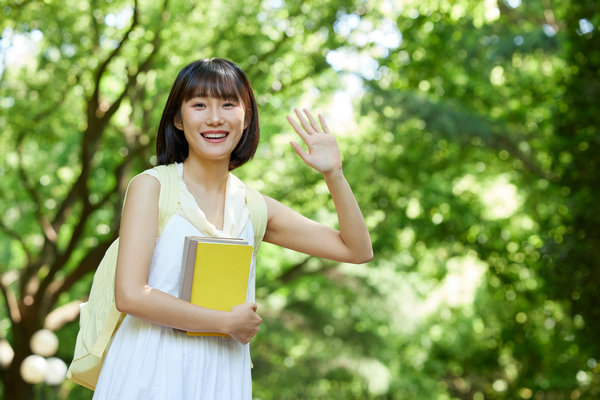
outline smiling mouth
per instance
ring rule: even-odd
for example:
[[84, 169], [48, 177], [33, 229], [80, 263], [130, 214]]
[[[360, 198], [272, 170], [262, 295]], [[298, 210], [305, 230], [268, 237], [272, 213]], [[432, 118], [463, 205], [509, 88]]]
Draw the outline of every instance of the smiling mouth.
[[209, 132], [204, 132], [200, 134], [206, 139], [210, 139], [214, 140], [223, 139], [228, 136], [228, 132], [224, 131], [213, 131]]
[[225, 131], [209, 131], [207, 132], [202, 132], [201, 134], [204, 139], [205, 140], [209, 142], [220, 142], [224, 140], [229, 134], [229, 132]]

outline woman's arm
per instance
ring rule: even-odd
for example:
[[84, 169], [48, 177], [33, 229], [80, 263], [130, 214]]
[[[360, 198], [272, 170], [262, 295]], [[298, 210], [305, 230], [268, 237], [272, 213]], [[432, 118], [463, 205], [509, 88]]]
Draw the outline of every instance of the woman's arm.
[[320, 126], [308, 111], [304, 110], [304, 115], [295, 109], [300, 124], [288, 116], [288, 120], [295, 130], [308, 146], [308, 153], [298, 143], [291, 143], [294, 149], [305, 163], [321, 173], [328, 187], [338, 215], [339, 231], [306, 218], [275, 200], [265, 196], [268, 209], [268, 222], [264, 240], [268, 242], [318, 257], [353, 263], [362, 263], [370, 261], [373, 256], [371, 241], [364, 219], [351, 189], [343, 174], [340, 154], [335, 138], [329, 131], [323, 117], [319, 116]]
[[162, 325], [188, 331], [226, 333], [242, 343], [247, 343], [258, 330], [261, 319], [256, 313], [256, 304], [246, 303], [235, 307], [229, 312], [218, 311], [197, 306], [149, 286], [148, 281], [151, 262], [156, 242], [158, 227], [158, 202], [160, 190], [160, 184], [155, 178], [148, 175], [142, 175], [133, 179], [130, 185], [124, 207], [121, 224], [115, 286], [115, 299], [117, 308], [122, 312]]

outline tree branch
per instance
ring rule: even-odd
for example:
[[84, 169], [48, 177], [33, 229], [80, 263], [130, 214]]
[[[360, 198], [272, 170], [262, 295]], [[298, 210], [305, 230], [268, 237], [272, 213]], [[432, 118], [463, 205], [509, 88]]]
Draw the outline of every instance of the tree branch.
[[[508, 151], [510, 155], [522, 162], [526, 170], [540, 177], [550, 180], [556, 180], [556, 176], [540, 167], [535, 161], [535, 157], [529, 156], [521, 151], [516, 143], [500, 124], [450, 101], [441, 101], [437, 103], [432, 102], [422, 96], [411, 93], [404, 93], [393, 99], [406, 110], [408, 115], [415, 115], [426, 122], [428, 129], [450, 136], [457, 142], [464, 142], [474, 137], [479, 137], [491, 148]], [[448, 124], [449, 120], [453, 124]]]
[[[49, 272], [42, 281], [36, 294], [36, 301], [41, 301], [43, 297], [50, 300], [45, 302], [41, 311], [43, 315], [51, 310], [60, 295], [65, 292], [79, 279], [89, 272], [94, 270], [98, 265], [108, 247], [118, 237], [118, 231], [115, 226], [110, 239], [95, 247], [80, 261], [78, 265], [64, 280], [54, 281], [53, 280], [57, 272], [62, 269], [69, 259], [72, 250], [80, 239], [80, 235], [76, 236], [74, 232], [68, 247], [51, 267]], [[110, 199], [114, 194], [119, 192], [125, 178], [124, 172], [128, 165], [144, 151], [149, 145], [144, 146], [140, 145], [130, 152], [126, 158], [115, 168], [114, 175], [118, 178], [112, 189], [105, 193], [101, 200], [97, 204], [91, 205], [90, 214], [102, 208]], [[120, 202], [116, 202], [114, 206], [115, 215], [119, 215]], [[85, 223], [81, 225], [81, 233]]]
[[62, 225], [70, 213], [71, 208], [76, 199], [82, 197], [85, 191], [85, 180], [88, 178], [81, 173], [71, 188], [66, 198], [62, 201], [59, 209], [56, 213], [54, 218], [52, 221], [52, 225], [55, 231], [59, 231]]
[[95, 271], [107, 250], [118, 236], [118, 232], [114, 232], [110, 239], [96, 246], [86, 254], [86, 255], [79, 263], [76, 268], [63, 279], [51, 282], [47, 287], [46, 294], [47, 301], [44, 304], [42, 309], [40, 310], [42, 315], [47, 315], [57, 302], [61, 294], [67, 291], [77, 282], [88, 273]]
[[[66, 248], [53, 262], [48, 273], [41, 282], [39, 289], [35, 296], [35, 301], [39, 302], [46, 298], [51, 300], [42, 306], [42, 314], [49, 311], [60, 293], [69, 288], [74, 282], [73, 277], [81, 276], [90, 268], [97, 266], [97, 263], [81, 264], [83, 271], [76, 269], [72, 277], [62, 283], [51, 284], [57, 272], [61, 270], [68, 261], [72, 252], [81, 239], [88, 217], [104, 204], [119, 188], [122, 179], [118, 179], [117, 183], [113, 189], [107, 193], [99, 203], [92, 205], [89, 201], [87, 182], [92, 156], [105, 128], [114, 114], [118, 109], [131, 87], [135, 84], [137, 75], [141, 72], [149, 69], [160, 47], [160, 33], [163, 24], [159, 24], [152, 42], [153, 48], [151, 52], [133, 73], [129, 74], [126, 84], [116, 100], [102, 116], [96, 114], [99, 91], [100, 81], [109, 63], [118, 53], [118, 49], [121, 48], [127, 37], [137, 24], [138, 17], [136, 0], [133, 19], [130, 27], [119, 45], [98, 69], [94, 94], [88, 103], [88, 125], [82, 141], [82, 171], [74, 185], [73, 189], [63, 204], [54, 222], [64, 221], [68, 210], [77, 199], [81, 199], [83, 207], [78, 223], [75, 227], [70, 240]], [[117, 175], [121, 176], [122, 169], [131, 159], [132, 153], [116, 170]], [[100, 261], [101, 257], [97, 258], [95, 251], [91, 251], [92, 260]], [[162, 14], [166, 11], [168, 0], [164, 0]], [[97, 106], [92, 106], [95, 101]], [[161, 21], [165, 20], [161, 16]]]
[[283, 273], [279, 277], [275, 278], [282, 283], [286, 284], [292, 281], [302, 275], [303, 275], [303, 270], [312, 256], [308, 256], [303, 260], [290, 268]]
[[19, 160], [17, 169], [21, 180], [24, 186], [26, 191], [34, 202], [38, 205], [35, 210], [36, 217], [44, 233], [45, 239], [41, 250], [35, 258], [28, 252], [28, 262], [21, 272], [20, 289], [21, 294], [23, 295], [30, 279], [40, 267], [44, 264], [44, 260], [50, 259], [56, 256], [57, 250], [55, 244], [57, 236], [55, 231], [47, 219], [40, 210], [42, 201], [36, 189], [29, 183], [29, 179], [23, 165], [22, 160], [21, 143], [25, 136], [23, 130], [17, 139], [16, 148]]
[[41, 210], [42, 200], [39, 194], [33, 185], [30, 184], [27, 174], [23, 167], [21, 160], [22, 160], [20, 147], [16, 149], [19, 156], [19, 161], [18, 169], [19, 175], [27, 193], [28, 193], [34, 202], [39, 206], [35, 208], [35, 213], [39, 223], [45, 235], [45, 239], [55, 245], [57, 238], [57, 234], [48, 220], [46, 216], [44, 216]]
[[16, 297], [14, 293], [10, 289], [6, 281], [8, 276], [15, 271], [10, 271], [5, 273], [0, 276], [0, 290], [5, 301], [7, 308], [9, 312], [9, 317], [12, 325], [21, 321], [21, 315]]
[[89, 16], [92, 22], [92, 45], [93, 51], [99, 49], [100, 45], [99, 40], [100, 36], [98, 24], [94, 15], [94, 12], [97, 8], [97, 0], [92, 0], [89, 9]]
[[[246, 65], [245, 70], [248, 75], [250, 75], [256, 66], [272, 57], [277, 55], [278, 52], [285, 43], [289, 41], [290, 37], [284, 31], [280, 39], [276, 42], [274, 44], [273, 48], [257, 56], [257, 62], [251, 66]], [[294, 10], [289, 10], [290, 14], [287, 19], [291, 20], [301, 15], [301, 9], [302, 1], [297, 3], [292, 3], [296, 6]]]
[[[62, 90], [56, 94], [57, 90], [54, 88], [53, 92], [55, 95], [56, 100], [51, 104], [41, 111], [28, 117], [26, 122], [27, 126], [19, 126], [20, 131], [17, 135], [19, 142], [23, 140], [26, 135], [30, 133], [35, 125], [52, 114], [57, 111], [64, 102], [66, 97], [70, 90], [76, 86], [75, 84], [80, 81], [80, 75], [77, 73], [75, 81], [73, 84], [66, 85], [63, 90]], [[40, 104], [36, 103], [35, 105], [36, 109], [41, 108]], [[14, 121], [10, 121], [13, 126], [17, 125]]]
[[341, 264], [338, 262], [332, 262], [322, 259], [318, 259], [320, 264], [318, 268], [309, 270], [305, 269], [308, 263], [313, 257], [309, 256], [290, 268], [274, 279], [286, 285], [302, 277], [320, 274], [324, 274], [329, 278], [338, 281], [343, 278], [347, 278], [346, 276], [334, 270], [335, 267]]
[[107, 57], [98, 68], [96, 72], [94, 92], [88, 100], [87, 111], [88, 124], [82, 138], [82, 155], [81, 159], [82, 165], [82, 170], [67, 196], [63, 201], [52, 222], [52, 226], [55, 231], [59, 231], [62, 225], [70, 213], [73, 205], [78, 198], [87, 199], [87, 178], [92, 157], [90, 153], [101, 135], [108, 120], [116, 111], [115, 107], [107, 116], [106, 114], [99, 118], [95, 115], [99, 105], [100, 87], [100, 82], [110, 62], [119, 54], [120, 50], [129, 37], [129, 35], [138, 24], [138, 2], [135, 0], [132, 21], [129, 28], [122, 38], [118, 45]]
[[[30, 259], [31, 259], [31, 255], [28, 250], [25, 243], [20, 235], [15, 231], [10, 228], [4, 224], [4, 223], [0, 218], [0, 231], [4, 232], [5, 234], [11, 238], [19, 243], [23, 250], [26, 256], [26, 264], [28, 264]], [[0, 271], [0, 273], [4, 272], [5, 271]]]
[[87, 220], [96, 208], [88, 202], [85, 204], [80, 216], [80, 222], [75, 227], [70, 240], [65, 250], [58, 255], [50, 267], [48, 274], [43, 279], [38, 289], [35, 294], [35, 298], [34, 302], [39, 304], [44, 296], [45, 296], [47, 287], [49, 286], [57, 272], [66, 264], [71, 256], [74, 249], [81, 239]]
[[288, 88], [293, 87], [297, 84], [301, 82], [302, 82], [310, 77], [315, 75], [317, 71], [312, 70], [301, 76], [296, 78], [284, 85], [282, 82], [281, 85], [282, 85], [279, 90], [276, 91], [272, 89], [271, 90], [272, 93], [279, 92], [279, 93]]
[[134, 0], [133, 14], [131, 23], [128, 29], [122, 37], [118, 44], [103, 62], [101, 63], [96, 71], [96, 75], [93, 94], [89, 102], [90, 106], [95, 104], [94, 113], [99, 103], [100, 83], [110, 63], [120, 52], [123, 46], [129, 38], [129, 34], [135, 29], [138, 24], [138, 0]]
[[[33, 270], [34, 271], [47, 260], [56, 254], [56, 249], [57, 229], [41, 211], [42, 200], [35, 186], [30, 183], [25, 168], [23, 167], [22, 158], [21, 144], [31, 129], [32, 126], [24, 127], [17, 133], [16, 148], [19, 159], [17, 171], [26, 191], [38, 206], [35, 210], [35, 214], [44, 234], [44, 243], [40, 252], [41, 256], [38, 260], [32, 262], [32, 256], [27, 250], [25, 244], [15, 232], [11, 234], [6, 226], [0, 223], [0, 228], [20, 242], [27, 256], [27, 265], [30, 266], [23, 271], [24, 281], [28, 280]], [[64, 100], [64, 98], [73, 86], [67, 86], [57, 97], [57, 99], [51, 106], [34, 115], [30, 120], [33, 127], [58, 109]], [[76, 81], [80, 80], [78, 75]]]

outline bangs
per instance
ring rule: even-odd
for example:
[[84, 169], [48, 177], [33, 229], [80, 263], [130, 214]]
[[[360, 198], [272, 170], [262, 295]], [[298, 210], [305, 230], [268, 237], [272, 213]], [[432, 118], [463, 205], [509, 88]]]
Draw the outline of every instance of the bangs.
[[225, 100], [240, 101], [246, 103], [241, 94], [244, 88], [243, 83], [236, 78], [235, 71], [229, 68], [225, 65], [220, 65], [212, 63], [208, 63], [200, 66], [191, 72], [190, 77], [184, 89], [183, 98], [185, 102], [195, 97], [213, 97]]
[[189, 146], [181, 130], [175, 125], [177, 120], [181, 121], [181, 111], [182, 105], [195, 97], [212, 97], [221, 99], [225, 101], [239, 102], [243, 104], [244, 110], [245, 126], [240, 140], [230, 156], [229, 165], [230, 171], [239, 167], [251, 159], [255, 153], [257, 148], [260, 134], [258, 112], [257, 105], [251, 85], [245, 73], [234, 62], [221, 58], [213, 58], [194, 61], [183, 68], [179, 73], [170, 91], [160, 122], [156, 144], [158, 164], [162, 165], [185, 161], [189, 154]]

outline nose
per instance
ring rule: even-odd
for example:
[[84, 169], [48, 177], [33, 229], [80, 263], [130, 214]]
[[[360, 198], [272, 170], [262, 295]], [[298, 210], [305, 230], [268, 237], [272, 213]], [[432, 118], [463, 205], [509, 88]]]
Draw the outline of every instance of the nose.
[[223, 117], [222, 116], [218, 107], [213, 107], [210, 112], [207, 119], [207, 124], [212, 125], [219, 125], [224, 123]]

